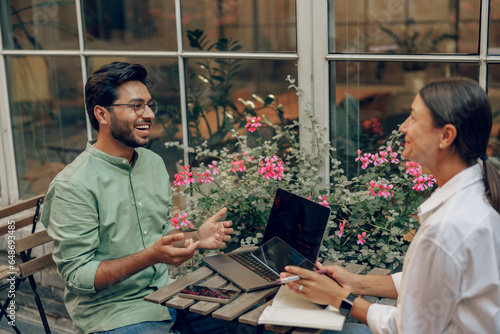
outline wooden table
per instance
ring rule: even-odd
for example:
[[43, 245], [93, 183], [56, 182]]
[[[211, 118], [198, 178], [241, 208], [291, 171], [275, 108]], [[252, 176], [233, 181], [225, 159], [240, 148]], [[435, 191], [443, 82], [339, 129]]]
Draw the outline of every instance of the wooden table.
[[[227, 321], [234, 321], [251, 326], [259, 327], [260, 332], [264, 329], [278, 333], [308, 334], [315, 333], [321, 333], [322, 330], [269, 325], [259, 326], [258, 320], [264, 309], [272, 303], [272, 299], [280, 287], [275, 287], [252, 292], [241, 292], [236, 299], [226, 305], [222, 304], [177, 297], [177, 293], [190, 284], [198, 284], [209, 287], [221, 287], [241, 291], [241, 290], [208, 267], [202, 267], [193, 272], [189, 273], [180, 279], [152, 293], [144, 298], [145, 301], [156, 303], [182, 311], [186, 310], [208, 316]], [[348, 264], [345, 268], [351, 272], [357, 274], [363, 273], [366, 269], [366, 266], [354, 264]], [[387, 269], [375, 268], [367, 274], [385, 275], [391, 272]], [[343, 265], [344, 261], [325, 263], [332, 266], [332, 264]], [[369, 301], [376, 302], [375, 297], [370, 297]]]

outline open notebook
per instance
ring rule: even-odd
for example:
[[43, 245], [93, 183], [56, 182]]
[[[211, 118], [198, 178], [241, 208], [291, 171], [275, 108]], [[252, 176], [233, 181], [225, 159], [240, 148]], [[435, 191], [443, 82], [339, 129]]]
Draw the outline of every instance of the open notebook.
[[336, 330], [342, 330], [345, 319], [345, 316], [341, 315], [336, 308], [329, 306], [324, 309], [308, 300], [304, 297], [295, 293], [282, 285], [273, 300], [272, 305], [267, 307], [263, 312], [258, 321], [259, 324], [266, 324], [287, 326]]

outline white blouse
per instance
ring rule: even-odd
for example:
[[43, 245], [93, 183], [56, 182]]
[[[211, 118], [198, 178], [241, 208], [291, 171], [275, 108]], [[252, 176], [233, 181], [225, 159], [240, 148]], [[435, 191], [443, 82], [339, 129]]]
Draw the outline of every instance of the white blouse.
[[484, 194], [482, 167], [476, 164], [459, 173], [437, 190], [419, 208], [420, 227], [407, 252], [402, 272], [392, 275], [398, 294], [397, 306], [373, 304], [369, 307], [367, 318], [368, 324], [373, 333], [500, 333], [500, 216], [488, 202]]

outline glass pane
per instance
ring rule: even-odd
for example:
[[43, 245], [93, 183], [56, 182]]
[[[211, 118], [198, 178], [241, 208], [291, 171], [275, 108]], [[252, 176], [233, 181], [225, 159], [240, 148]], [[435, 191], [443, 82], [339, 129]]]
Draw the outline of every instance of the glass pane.
[[490, 0], [490, 6], [489, 11], [490, 9], [489, 28], [489, 53], [494, 54], [500, 54], [500, 0]]
[[53, 57], [31, 56], [22, 57], [6, 56], [11, 118], [15, 155], [16, 168], [18, 173], [19, 193], [22, 198], [46, 192], [49, 185], [54, 176], [84, 150], [87, 142], [86, 123], [81, 73], [80, 59], [76, 57]]
[[[233, 51], [278, 52], [296, 52], [296, 9], [294, 0], [248, 0], [244, 1], [228, 0], [182, 0], [182, 12], [184, 48], [191, 51], [207, 50], [209, 46], [221, 38], [228, 39], [241, 45], [241, 49]], [[189, 36], [189, 31], [197, 31], [193, 36], [196, 40], [197, 34], [203, 33], [207, 40], [202, 43], [190, 43]]]
[[82, 2], [84, 17], [84, 32], [88, 50], [110, 50], [159, 51], [170, 51], [177, 50], [176, 31], [175, 0], [156, 0], [144, 1], [122, 0], [90, 0]]
[[78, 49], [78, 34], [76, 14], [76, 9], [74, 1], [46, 1], [18, 0], [0, 1], [0, 21], [4, 46], [7, 49]]
[[183, 159], [183, 151], [176, 147], [165, 147], [165, 143], [170, 142], [178, 142], [182, 144], [182, 137], [178, 69], [177, 58], [130, 58], [122, 57], [118, 59], [115, 57], [91, 57], [87, 59], [89, 75], [102, 65], [110, 63], [114, 61], [122, 61], [130, 63], [138, 63], [145, 67], [148, 72], [149, 87], [149, 91], [152, 97], [157, 100], [159, 104], [159, 108], [152, 126], [150, 134], [150, 141], [146, 147], [157, 153], [163, 158], [172, 182], [177, 171], [178, 161]]
[[[288, 89], [288, 83], [284, 80], [288, 75], [297, 78], [297, 71], [295, 62], [279, 60], [246, 60], [224, 59], [189, 59], [186, 65], [187, 69], [188, 117], [190, 129], [190, 146], [197, 146], [207, 140], [209, 148], [213, 149], [227, 147], [231, 152], [234, 148], [235, 143], [231, 133], [233, 128], [243, 135], [250, 135], [245, 126], [250, 116], [265, 117], [273, 124], [278, 125], [298, 118], [298, 109], [296, 92]], [[253, 93], [263, 99], [270, 94], [274, 95], [276, 103], [269, 107], [265, 107], [253, 97]], [[255, 102], [256, 115], [252, 115], [245, 108], [245, 104], [238, 99]], [[259, 134], [265, 136], [265, 132], [269, 130], [268, 139], [273, 135], [271, 127], [263, 127], [258, 130]], [[273, 107], [281, 104], [284, 111], [282, 119]], [[191, 161], [191, 165], [197, 165], [196, 161]]]
[[500, 64], [492, 64], [488, 66], [488, 95], [491, 103], [493, 116], [493, 125], [489, 145], [488, 151], [488, 155], [500, 158]]
[[334, 22], [330, 22], [330, 52], [361, 52], [414, 54], [437, 53], [478, 53], [479, 37], [480, 0], [462, 0], [434, 1], [430, 0], [414, 1], [407, 0], [399, 1], [376, 0], [352, 1], [339, 1], [329, 0], [330, 17], [334, 18]]
[[[480, 67], [476, 64], [460, 63], [422, 63], [412, 66], [397, 62], [331, 62], [330, 66], [331, 86], [331, 142], [337, 149], [337, 157], [344, 165], [348, 173], [356, 172], [359, 165], [355, 160], [358, 148], [367, 152], [374, 153], [385, 140], [409, 115], [412, 101], [424, 84], [432, 80], [455, 75], [466, 76], [478, 81]], [[403, 71], [406, 68], [419, 66], [426, 69], [419, 71]]]

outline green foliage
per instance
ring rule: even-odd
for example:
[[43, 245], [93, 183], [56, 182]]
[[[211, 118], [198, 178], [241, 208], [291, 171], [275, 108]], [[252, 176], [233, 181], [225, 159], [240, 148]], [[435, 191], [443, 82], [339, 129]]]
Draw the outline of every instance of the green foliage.
[[[413, 54], [432, 53], [437, 51], [438, 45], [447, 40], [456, 40], [458, 36], [445, 32], [440, 32], [431, 27], [424, 31], [418, 30], [416, 20], [410, 19], [406, 21], [401, 34], [399, 34], [383, 25], [377, 22], [381, 31], [383, 32], [393, 39], [397, 46], [396, 52], [408, 54]], [[403, 67], [405, 71], [415, 71], [425, 69], [427, 63], [417, 62], [404, 62]]]
[[[274, 136], [268, 140], [259, 134], [269, 123], [246, 136], [238, 135], [233, 129], [232, 134], [237, 141], [237, 149], [234, 153], [228, 149], [213, 150], [205, 143], [192, 150], [199, 160], [207, 161], [206, 165], [202, 163], [197, 173], [209, 171], [208, 175], [214, 178], [213, 182], [197, 182], [175, 189], [186, 201], [190, 222], [201, 223], [225, 205], [228, 209], [227, 219], [233, 221], [235, 232], [225, 251], [230, 251], [243, 245], [260, 242], [270, 212], [275, 192], [278, 187], [318, 202], [326, 199], [332, 210], [320, 255], [322, 260], [341, 259], [365, 264], [369, 267], [384, 267], [388, 261], [397, 266], [403, 259], [409, 244], [408, 237], [418, 229], [416, 209], [428, 195], [429, 190], [418, 192], [412, 189], [414, 177], [407, 173], [404, 162], [396, 162], [396, 157], [388, 158], [387, 162], [371, 165], [353, 178], [347, 178], [339, 161], [333, 158], [334, 148], [322, 139], [325, 129], [321, 128], [309, 108], [305, 108], [306, 120], [274, 126]], [[285, 169], [282, 179], [264, 178], [259, 171], [264, 160], [277, 157]], [[378, 149], [387, 153], [388, 146], [399, 160], [402, 148], [398, 139], [400, 134], [395, 131], [385, 146]], [[298, 136], [299, 128], [311, 133], [314, 150], [301, 148]], [[371, 194], [371, 180], [376, 183], [392, 185], [387, 197]], [[323, 180], [318, 168], [328, 156], [330, 160], [331, 180]], [[249, 114], [256, 111], [254, 101], [243, 101]], [[287, 78], [291, 88], [295, 89], [300, 100], [302, 93], [291, 78]], [[237, 170], [234, 163], [242, 160], [245, 170]], [[365, 231], [363, 246], [358, 244], [358, 237]], [[343, 236], [339, 237], [339, 225], [344, 221]], [[254, 100], [266, 103], [266, 99], [254, 96]], [[213, 161], [219, 172], [213, 174]]]

